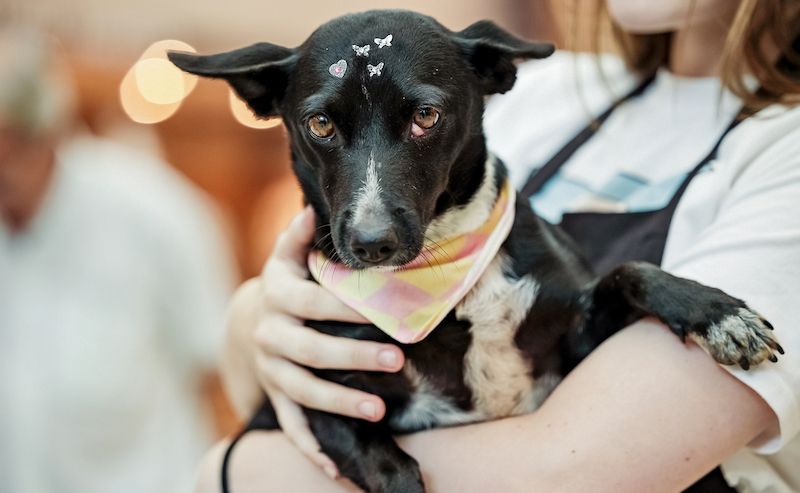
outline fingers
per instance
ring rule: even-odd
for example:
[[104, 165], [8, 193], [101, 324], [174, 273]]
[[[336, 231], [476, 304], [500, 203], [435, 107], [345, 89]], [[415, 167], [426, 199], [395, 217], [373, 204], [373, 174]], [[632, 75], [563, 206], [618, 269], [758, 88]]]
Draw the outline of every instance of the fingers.
[[276, 264], [264, 271], [267, 278], [263, 284], [263, 295], [266, 302], [272, 308], [305, 320], [333, 320], [356, 323], [370, 323], [367, 319], [345, 304], [329, 291], [314, 282], [302, 278], [289, 270], [286, 265]]
[[289, 261], [305, 268], [305, 259], [310, 243], [314, 236], [315, 226], [314, 213], [310, 206], [306, 206], [299, 214], [294, 217], [286, 229], [280, 233], [276, 240], [272, 255], [274, 259]]
[[275, 411], [282, 430], [285, 434], [303, 454], [319, 467], [330, 477], [334, 479], [338, 476], [338, 469], [332, 460], [322, 452], [318, 442], [310, 430], [306, 417], [300, 406], [293, 402], [282, 392], [276, 390], [270, 393], [270, 400]]
[[291, 400], [304, 406], [336, 414], [372, 421], [379, 421], [385, 415], [385, 405], [381, 399], [373, 395], [320, 379], [307, 370], [281, 358], [264, 355], [257, 358], [257, 366], [260, 373], [269, 376], [269, 383], [285, 394]]
[[272, 255], [265, 265], [262, 275], [263, 295], [267, 303], [273, 308], [293, 315], [301, 319], [324, 320], [333, 320], [356, 323], [368, 323], [368, 320], [346, 305], [328, 291], [317, 284], [307, 280], [306, 257], [309, 243], [314, 235], [314, 220], [313, 211], [308, 206], [304, 211], [294, 218], [287, 229], [281, 235], [277, 241]]
[[[336, 369], [395, 372], [402, 368], [404, 361], [403, 352], [394, 345], [327, 335], [310, 328], [295, 324], [289, 319], [281, 321], [277, 318], [271, 318], [261, 325], [255, 333], [255, 341], [265, 351], [308, 367], [320, 369]], [[270, 319], [275, 322], [270, 324]]]

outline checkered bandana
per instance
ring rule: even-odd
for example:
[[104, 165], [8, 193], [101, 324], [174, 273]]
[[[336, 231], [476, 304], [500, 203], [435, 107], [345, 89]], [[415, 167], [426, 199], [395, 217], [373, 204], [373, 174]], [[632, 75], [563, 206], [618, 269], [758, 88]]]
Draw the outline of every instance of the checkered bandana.
[[416, 343], [425, 338], [463, 298], [475, 284], [496, 255], [509, 233], [514, 220], [515, 194], [513, 187], [506, 181], [490, 216], [477, 230], [425, 246], [421, 255], [411, 262], [395, 270], [373, 269], [355, 270], [331, 261], [320, 251], [312, 251], [308, 258], [308, 266], [314, 279], [387, 334], [401, 343]]

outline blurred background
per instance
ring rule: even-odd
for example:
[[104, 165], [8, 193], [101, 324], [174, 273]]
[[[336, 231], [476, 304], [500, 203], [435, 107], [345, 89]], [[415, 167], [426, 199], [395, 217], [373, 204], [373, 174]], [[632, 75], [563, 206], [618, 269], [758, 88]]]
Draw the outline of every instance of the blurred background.
[[0, 0], [0, 177], [0, 211], [5, 217], [0, 242], [0, 492], [182, 491], [189, 480], [168, 483], [158, 474], [189, 477], [202, 449], [238, 427], [216, 380], [214, 366], [220, 345], [225, 303], [235, 285], [259, 272], [278, 232], [301, 207], [301, 196], [290, 170], [286, 133], [280, 120], [257, 121], [222, 81], [200, 80], [180, 73], [165, 60], [165, 49], [212, 53], [264, 40], [293, 47], [303, 41], [316, 26], [340, 14], [376, 8], [406, 8], [429, 14], [456, 31], [487, 17], [519, 36], [554, 41], [561, 47], [580, 48], [580, 18], [593, 12], [579, 6], [592, 0], [451, 0], [278, 2], [246, 0], [180, 2], [84, 0]]

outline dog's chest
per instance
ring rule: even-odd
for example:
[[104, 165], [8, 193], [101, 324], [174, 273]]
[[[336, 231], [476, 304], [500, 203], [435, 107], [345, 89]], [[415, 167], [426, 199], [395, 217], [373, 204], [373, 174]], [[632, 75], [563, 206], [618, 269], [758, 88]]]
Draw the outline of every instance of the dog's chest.
[[504, 273], [507, 256], [499, 254], [475, 286], [455, 309], [457, 318], [471, 322], [472, 341], [464, 359], [464, 378], [473, 395], [473, 405], [478, 413], [487, 419], [519, 414], [533, 410], [534, 402], [534, 383], [531, 373], [533, 363], [519, 349], [515, 341], [518, 328], [527, 315], [538, 291], [538, 284], [530, 278], [512, 279]]
[[527, 315], [537, 295], [538, 284], [529, 277], [514, 280], [503, 273], [508, 259], [502, 252], [492, 262], [476, 285], [455, 308], [456, 319], [470, 322], [471, 341], [463, 357], [463, 380], [472, 393], [471, 409], [462, 409], [411, 364], [404, 370], [415, 389], [410, 405], [392, 421], [400, 429], [415, 429], [487, 420], [531, 412], [539, 406], [556, 382], [534, 382], [532, 375], [532, 362], [520, 351], [515, 342], [516, 331]]

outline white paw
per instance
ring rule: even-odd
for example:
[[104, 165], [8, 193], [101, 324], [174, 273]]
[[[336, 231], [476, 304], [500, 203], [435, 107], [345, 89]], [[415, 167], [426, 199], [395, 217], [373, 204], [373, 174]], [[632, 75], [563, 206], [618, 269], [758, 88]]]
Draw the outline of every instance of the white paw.
[[720, 322], [709, 326], [705, 335], [694, 333], [689, 335], [692, 339], [706, 350], [719, 363], [729, 365], [738, 364], [746, 370], [768, 359], [773, 362], [777, 362], [777, 353], [784, 354], [783, 350], [772, 334], [772, 326], [762, 317], [753, 311], [746, 308], [739, 308], [737, 314], [725, 316]]

